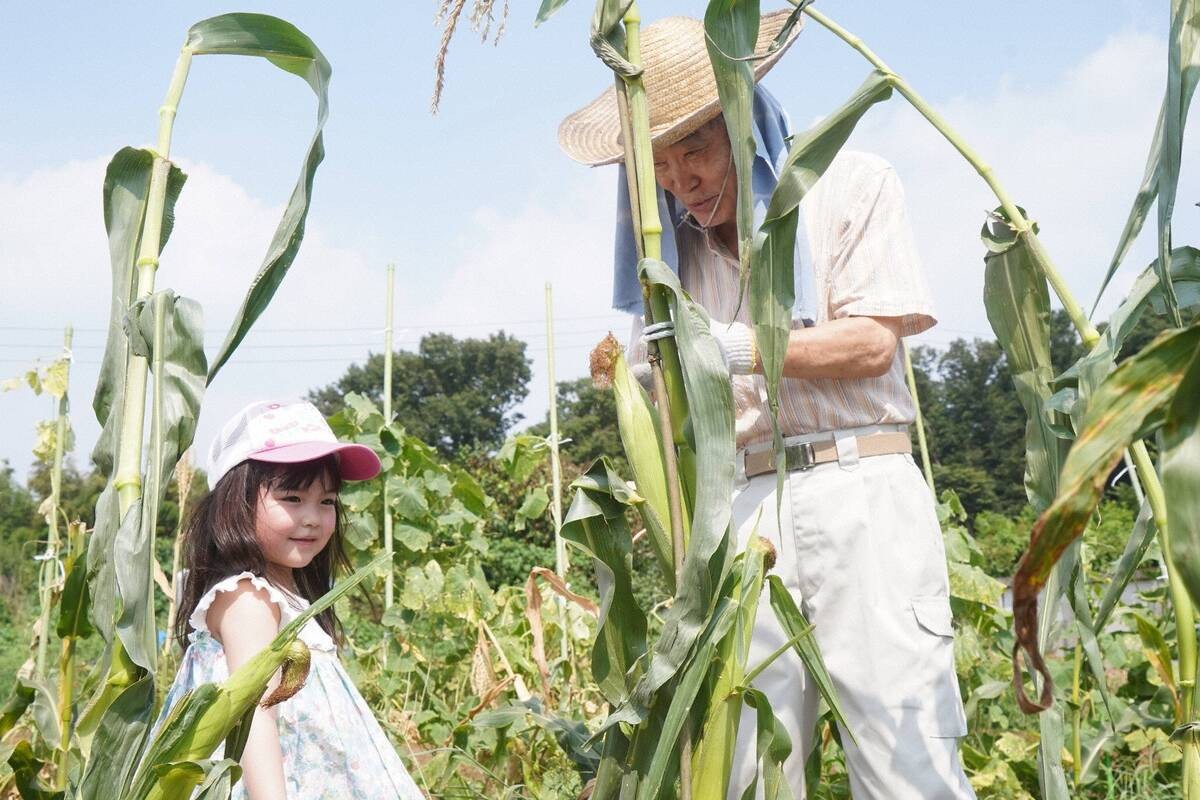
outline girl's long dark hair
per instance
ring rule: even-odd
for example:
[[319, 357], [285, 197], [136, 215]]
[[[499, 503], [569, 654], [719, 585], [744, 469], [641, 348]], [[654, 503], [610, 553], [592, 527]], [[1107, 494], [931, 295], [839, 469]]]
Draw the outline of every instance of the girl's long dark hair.
[[[330, 455], [323, 458], [295, 464], [276, 464], [247, 460], [232, 468], [192, 511], [184, 528], [181, 557], [185, 569], [173, 629], [174, 638], [185, 651], [191, 629], [189, 619], [203, 596], [216, 584], [225, 578], [246, 571], [266, 578], [268, 565], [255, 536], [255, 512], [262, 489], [300, 490], [320, 480], [325, 489], [340, 491], [341, 481], [336, 455]], [[343, 548], [343, 512], [339, 501], [333, 534], [325, 548], [305, 567], [292, 570], [298, 596], [312, 602], [328, 591], [336, 574], [348, 570], [349, 562]], [[321, 627], [337, 641], [341, 640], [341, 625], [331, 607], [315, 617]]]

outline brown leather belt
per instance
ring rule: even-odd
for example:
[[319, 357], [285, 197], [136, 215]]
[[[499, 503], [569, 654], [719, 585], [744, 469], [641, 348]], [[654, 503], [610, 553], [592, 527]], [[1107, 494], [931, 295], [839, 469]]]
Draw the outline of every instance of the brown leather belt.
[[[835, 438], [785, 446], [786, 467], [788, 471], [809, 469], [819, 464], [838, 461], [838, 452]], [[855, 437], [859, 458], [891, 454], [907, 454], [913, 452], [908, 432], [886, 432]], [[745, 454], [745, 473], [747, 478], [775, 471], [775, 456], [772, 450]]]

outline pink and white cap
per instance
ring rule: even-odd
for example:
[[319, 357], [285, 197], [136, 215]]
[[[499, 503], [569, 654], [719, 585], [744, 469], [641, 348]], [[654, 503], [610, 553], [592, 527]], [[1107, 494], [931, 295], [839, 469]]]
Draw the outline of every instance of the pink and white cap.
[[246, 460], [280, 463], [299, 463], [317, 459], [333, 453], [338, 454], [339, 470], [343, 480], [364, 480], [376, 476], [381, 468], [380, 460], [370, 448], [364, 445], [339, 442], [318, 409], [312, 403], [296, 401], [275, 402], [261, 401], [246, 406], [227, 422], [212, 443], [209, 454], [208, 483], [211, 490], [229, 470]]

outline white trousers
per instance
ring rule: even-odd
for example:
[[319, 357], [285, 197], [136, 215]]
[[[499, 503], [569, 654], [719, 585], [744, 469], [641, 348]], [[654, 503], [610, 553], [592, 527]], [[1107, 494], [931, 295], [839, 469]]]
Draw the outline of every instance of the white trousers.
[[[930, 493], [911, 456], [898, 454], [858, 459], [851, 443], [842, 460], [787, 474], [780, 513], [776, 515], [775, 473], [742, 480], [734, 495], [733, 519], [742, 549], [753, 532], [773, 542], [778, 556], [774, 571], [791, 591], [811, 624], [855, 739], [840, 730], [853, 796], [858, 800], [956, 800], [975, 797], [958, 759], [957, 738], [966, 735], [966, 724], [953, 664], [953, 638], [944, 547]], [[792, 738], [793, 750], [785, 765], [786, 778], [797, 800], [804, 797], [804, 765], [813, 745], [819, 694], [794, 651], [788, 651], [754, 679]], [[728, 798], [739, 798], [756, 770], [753, 709], [743, 709]], [[753, 633], [749, 667], [755, 665], [787, 641], [764, 592]]]

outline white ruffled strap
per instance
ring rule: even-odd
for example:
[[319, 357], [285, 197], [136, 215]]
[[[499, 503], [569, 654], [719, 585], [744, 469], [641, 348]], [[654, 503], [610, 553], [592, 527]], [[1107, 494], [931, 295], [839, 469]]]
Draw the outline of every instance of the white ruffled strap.
[[200, 600], [189, 618], [189, 624], [194, 631], [203, 631], [211, 634], [207, 624], [207, 613], [219, 593], [235, 591], [241, 582], [247, 580], [258, 590], [265, 590], [270, 601], [280, 607], [281, 625], [295, 618], [299, 610], [290, 602], [285, 594], [268, 580], [249, 571], [227, 577], [210, 588]]

